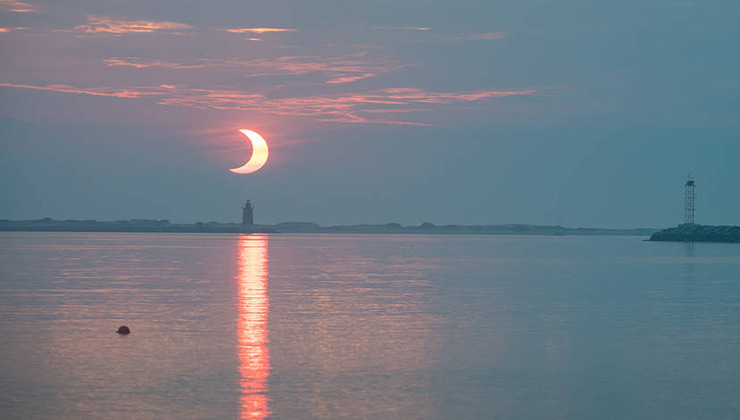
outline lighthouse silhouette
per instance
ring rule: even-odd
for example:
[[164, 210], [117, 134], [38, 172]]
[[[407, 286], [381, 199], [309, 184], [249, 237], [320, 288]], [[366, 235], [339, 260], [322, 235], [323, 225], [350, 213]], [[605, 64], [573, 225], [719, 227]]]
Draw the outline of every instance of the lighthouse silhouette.
[[243, 212], [242, 213], [242, 226], [254, 226], [254, 207], [249, 199], [247, 199], [245, 204], [242, 208]]

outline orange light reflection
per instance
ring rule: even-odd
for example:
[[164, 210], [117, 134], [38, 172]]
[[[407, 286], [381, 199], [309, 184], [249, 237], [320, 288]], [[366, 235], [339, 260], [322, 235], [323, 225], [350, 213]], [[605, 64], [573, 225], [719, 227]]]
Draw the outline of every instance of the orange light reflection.
[[267, 393], [270, 370], [270, 359], [268, 346], [268, 326], [269, 300], [267, 288], [268, 270], [268, 235], [240, 235], [238, 243], [238, 311], [238, 351], [241, 389], [242, 393], [240, 401], [240, 419], [264, 419], [270, 415]]

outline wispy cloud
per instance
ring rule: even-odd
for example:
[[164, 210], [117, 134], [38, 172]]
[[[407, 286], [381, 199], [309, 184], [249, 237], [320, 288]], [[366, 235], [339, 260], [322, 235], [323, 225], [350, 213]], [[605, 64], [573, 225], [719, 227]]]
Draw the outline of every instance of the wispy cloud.
[[333, 84], [349, 83], [387, 73], [407, 66], [395, 62], [389, 58], [366, 59], [366, 51], [358, 54], [336, 57], [306, 56], [286, 56], [273, 59], [260, 59], [243, 62], [242, 65], [258, 71], [252, 76], [279, 75], [301, 75], [313, 73], [320, 73], [327, 78], [326, 83]]
[[54, 85], [40, 86], [20, 84], [0, 83], [0, 87], [10, 87], [97, 96], [138, 99], [150, 97], [160, 105], [202, 109], [253, 111], [269, 113], [279, 115], [309, 117], [319, 121], [350, 123], [364, 123], [406, 125], [428, 125], [422, 122], [406, 121], [379, 117], [379, 115], [389, 115], [427, 111], [438, 106], [480, 101], [493, 98], [528, 95], [534, 94], [537, 90], [512, 90], [508, 91], [486, 90], [459, 92], [435, 92], [417, 88], [391, 88], [359, 93], [271, 98], [261, 94], [232, 89], [218, 89], [196, 88], [179, 85], [166, 85], [118, 88], [79, 88], [67, 85]]
[[258, 34], [271, 33], [292, 32], [296, 32], [296, 29], [290, 28], [282, 28], [260, 27], [256, 27], [252, 28], [227, 28], [223, 30], [230, 33], [249, 33]]
[[400, 30], [423, 31], [430, 31], [433, 29], [429, 27], [407, 26], [373, 26], [372, 29], [377, 30]]
[[377, 75], [376, 73], [362, 73], [358, 74], [349, 76], [341, 76], [327, 81], [326, 83], [333, 84], [349, 83], [368, 78], [373, 77]]
[[15, 31], [23, 31], [28, 29], [29, 28], [21, 27], [0, 27], [0, 33], [5, 33]]
[[170, 62], [162, 60], [140, 58], [134, 57], [115, 57], [111, 58], [105, 59], [102, 61], [109, 67], [119, 67], [148, 68], [154, 67], [159, 68], [186, 69], [209, 67], [218, 67], [229, 66], [228, 61], [219, 62], [215, 60], [201, 60], [197, 62], [189, 64]]
[[209, 67], [220, 67], [243, 68], [249, 71], [248, 76], [304, 75], [314, 73], [323, 74], [325, 83], [332, 84], [350, 83], [376, 76], [409, 66], [395, 61], [389, 58], [367, 58], [367, 50], [359, 53], [337, 57], [307, 56], [285, 56], [273, 59], [237, 60], [223, 60], [209, 59], [188, 63], [177, 63], [160, 60], [131, 57], [115, 57], [104, 60], [105, 64], [110, 67], [123, 67], [144, 68], [155, 67], [177, 69], [191, 69]]
[[131, 98], [135, 99], [155, 95], [161, 95], [161, 89], [144, 87], [118, 88], [78, 88], [73, 86], [61, 84], [55, 84], [42, 86], [21, 84], [5, 83], [0, 83], [0, 87], [7, 87], [66, 93], [119, 98]]
[[392, 98], [390, 92], [382, 91], [367, 93], [344, 95], [274, 98], [268, 98], [261, 95], [254, 95], [232, 90], [197, 89], [178, 87], [174, 87], [172, 95], [157, 101], [163, 105], [201, 109], [252, 111], [264, 112], [278, 115], [291, 116], [309, 117], [319, 121], [343, 123], [353, 123], [403, 125], [429, 125], [424, 123], [376, 117], [379, 113], [379, 107], [405, 106], [414, 102], [407, 99]]
[[87, 33], [118, 34], [163, 32], [174, 33], [191, 28], [191, 26], [187, 24], [177, 22], [163, 21], [135, 20], [124, 20], [101, 16], [88, 16], [86, 24], [76, 26], [75, 30]]
[[122, 67], [145, 68], [153, 67], [172, 68], [178, 68], [181, 64], [159, 60], [145, 59], [133, 57], [129, 57], [117, 58], [112, 58], [104, 59], [103, 62], [109, 67]]
[[4, 9], [11, 12], [22, 13], [27, 13], [36, 11], [36, 6], [32, 4], [15, 0], [0, 0], [0, 8]]
[[453, 39], [458, 40], [491, 40], [505, 38], [508, 33], [499, 31], [497, 32], [489, 32], [453, 38]]

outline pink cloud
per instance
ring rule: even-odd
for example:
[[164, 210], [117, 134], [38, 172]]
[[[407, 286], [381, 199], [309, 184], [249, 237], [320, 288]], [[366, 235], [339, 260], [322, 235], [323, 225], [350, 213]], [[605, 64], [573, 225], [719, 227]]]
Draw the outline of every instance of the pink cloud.
[[132, 20], [125, 20], [99, 16], [88, 16], [86, 24], [76, 26], [75, 30], [87, 33], [121, 34], [136, 33], [148, 33], [159, 32], [176, 33], [179, 31], [191, 28], [191, 26], [183, 23], [164, 21]]
[[297, 56], [286, 56], [275, 59], [259, 59], [240, 63], [245, 66], [259, 71], [251, 76], [282, 75], [300, 75], [312, 73], [320, 73], [327, 77], [326, 83], [334, 84], [349, 83], [387, 73], [406, 66], [395, 63], [388, 59], [364, 59], [364, 54], [339, 57]]
[[0, 27], [0, 33], [5, 33], [15, 31], [23, 31], [28, 29], [29, 28], [21, 27]]
[[289, 28], [282, 28], [260, 27], [254, 28], [227, 28], [223, 30], [230, 33], [250, 33], [259, 34], [270, 33], [293, 32], [297, 29]]
[[0, 8], [4, 9], [11, 12], [22, 13], [27, 13], [36, 11], [36, 6], [32, 4], [15, 0], [0, 0]]
[[429, 111], [431, 107], [466, 102], [473, 102], [500, 97], [530, 95], [536, 93], [535, 89], [506, 91], [490, 90], [459, 92], [433, 92], [417, 88], [392, 88], [360, 93], [272, 98], [259, 93], [253, 93], [237, 90], [196, 88], [178, 85], [166, 85], [119, 88], [81, 88], [65, 85], [54, 85], [40, 86], [20, 84], [0, 83], [1, 87], [9, 87], [98, 96], [140, 99], [151, 97], [160, 105], [201, 109], [231, 110], [263, 112], [278, 115], [310, 117], [317, 121], [349, 123], [364, 123], [406, 125], [428, 125], [418, 122], [397, 120], [376, 117], [380, 114], [394, 114]]
[[356, 75], [342, 76], [332, 79], [326, 81], [326, 83], [333, 84], [349, 83], [352, 82], [372, 77], [378, 75], [374, 73], [362, 73]]
[[281, 115], [310, 117], [318, 121], [350, 123], [365, 123], [407, 125], [428, 125], [419, 122], [395, 120], [384, 118], [377, 118], [377, 114], [391, 114], [430, 111], [425, 106], [454, 105], [455, 103], [479, 101], [490, 98], [535, 94], [535, 89], [516, 91], [500, 91], [490, 90], [466, 92], [431, 92], [416, 88], [393, 88], [361, 93], [300, 97], [268, 98], [262, 95], [248, 94], [243, 92], [227, 90], [197, 89], [178, 87], [172, 95], [159, 99], [158, 103], [164, 105], [208, 109], [256, 111]]
[[190, 63], [177, 63], [160, 60], [131, 57], [114, 57], [103, 60], [108, 67], [121, 67], [144, 68], [154, 67], [178, 69], [190, 69], [212, 67], [244, 68], [251, 71], [247, 76], [304, 75], [314, 73], [322, 74], [326, 79], [324, 83], [333, 84], [339, 84], [350, 83], [388, 73], [409, 66], [400, 64], [388, 58], [366, 59], [367, 51], [339, 57], [303, 56], [287, 56], [271, 59], [258, 59], [245, 61], [208, 59]]
[[396, 27], [380, 26], [375, 26], [371, 28], [377, 30], [402, 30], [423, 31], [429, 31], [433, 29], [429, 27], [405, 26]]
[[158, 60], [153, 60], [130, 57], [117, 58], [112, 58], [102, 60], [109, 67], [122, 67], [145, 68], [153, 67], [172, 68], [181, 68], [182, 64]]
[[225, 60], [205, 59], [190, 63], [183, 63], [171, 62], [162, 60], [133, 57], [111, 57], [102, 61], [109, 67], [130, 67], [138, 69], [149, 68], [187, 69], [193, 69], [215, 67], [234, 67], [239, 65], [238, 61]]
[[0, 83], [0, 87], [7, 87], [46, 91], [87, 95], [121, 98], [141, 98], [145, 96], [160, 95], [156, 88], [127, 88], [123, 89], [115, 88], [79, 88], [69, 85], [57, 84], [42, 86], [20, 84], [4, 83]]

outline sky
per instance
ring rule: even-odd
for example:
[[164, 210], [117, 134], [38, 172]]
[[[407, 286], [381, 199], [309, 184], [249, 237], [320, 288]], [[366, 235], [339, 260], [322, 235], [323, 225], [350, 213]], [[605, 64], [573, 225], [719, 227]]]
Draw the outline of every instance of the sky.
[[[0, 219], [168, 219], [174, 222], [239, 222], [244, 199], [252, 198], [256, 222], [309, 221], [324, 225], [374, 223], [496, 224], [519, 223], [597, 227], [667, 227], [683, 222], [683, 183], [690, 173], [697, 181], [697, 224], [740, 224], [740, 25], [740, 2], [733, 0], [694, 1], [672, 0], [502, 0], [252, 1], [132, 0], [32, 1], [0, 0]], [[254, 174], [236, 175], [227, 169], [242, 165], [251, 156], [250, 144], [237, 130], [244, 128], [259, 132], [271, 147], [268, 163]]]

